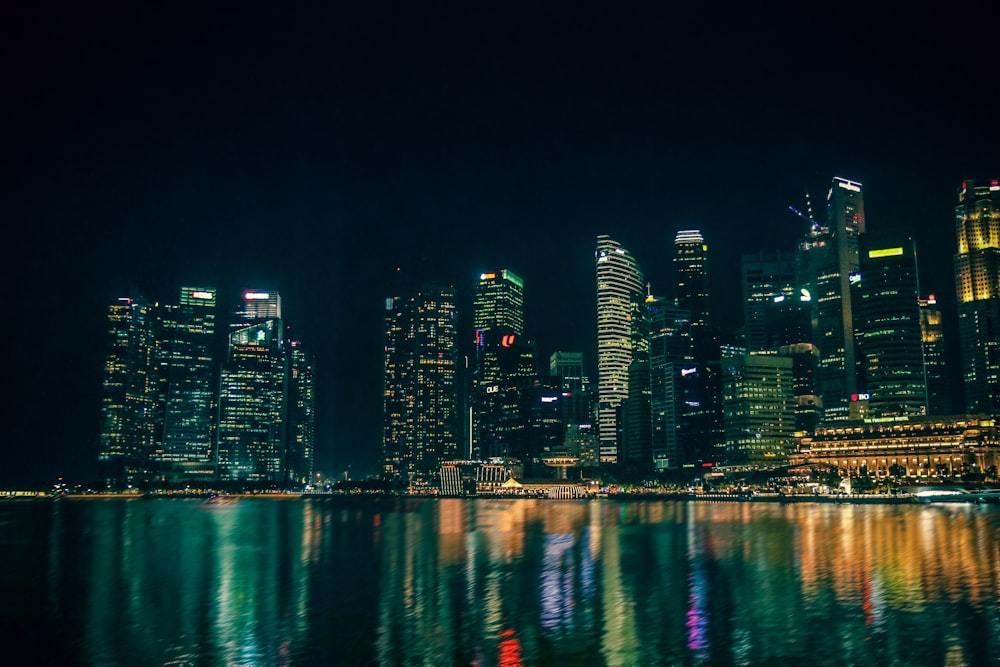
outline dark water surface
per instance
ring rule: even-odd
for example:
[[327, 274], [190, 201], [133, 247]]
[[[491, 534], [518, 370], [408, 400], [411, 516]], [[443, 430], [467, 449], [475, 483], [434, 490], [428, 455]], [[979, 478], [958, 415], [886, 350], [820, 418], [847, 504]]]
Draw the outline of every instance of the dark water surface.
[[1000, 665], [1000, 506], [932, 506], [512, 500], [433, 500], [313, 498], [297, 500], [251, 499], [219, 503], [193, 499], [16, 501], [0, 502], [0, 624], [5, 664], [522, 664], [653, 665], [657, 664]]

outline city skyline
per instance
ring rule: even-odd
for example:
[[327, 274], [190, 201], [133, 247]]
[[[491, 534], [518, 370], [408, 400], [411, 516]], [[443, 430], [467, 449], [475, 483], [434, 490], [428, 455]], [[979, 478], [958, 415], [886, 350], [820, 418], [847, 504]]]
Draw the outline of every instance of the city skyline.
[[[67, 8], [57, 18], [33, 7], [19, 7], [6, 25], [11, 101], [3, 111], [10, 142], [2, 161], [6, 188], [2, 213], [12, 232], [3, 281], [21, 308], [4, 338], [15, 353], [16, 397], [9, 403], [3, 481], [43, 482], [93, 467], [98, 444], [101, 369], [107, 304], [135, 289], [166, 302], [180, 285], [214, 285], [228, 295], [247, 285], [282, 291], [284, 310], [298, 314], [294, 334], [316, 351], [317, 469], [335, 475], [374, 472], [380, 438], [380, 352], [381, 308], [400, 267], [407, 276], [447, 281], [467, 296], [481, 272], [504, 266], [524, 279], [525, 335], [557, 349], [583, 352], [589, 369], [594, 369], [593, 238], [606, 233], [633, 252], [655, 290], [666, 283], [675, 232], [699, 228], [712, 251], [713, 309], [739, 317], [738, 262], [742, 253], [790, 249], [807, 228], [787, 207], [802, 207], [806, 189], [818, 202], [833, 175], [863, 183], [869, 227], [912, 229], [920, 261], [922, 292], [937, 294], [950, 347], [957, 343], [953, 273], [955, 192], [964, 180], [996, 177], [998, 148], [991, 104], [954, 104], [957, 85], [989, 64], [990, 16], [962, 25], [963, 40], [946, 46], [946, 22], [936, 16], [865, 9], [848, 24], [856, 49], [842, 50], [845, 12], [738, 10], [710, 27], [698, 8], [645, 8], [622, 14], [579, 3], [541, 7], [435, 9], [344, 7], [284, 9], [249, 5], [232, 14], [208, 7], [195, 13], [164, 7]], [[459, 344], [468, 345], [471, 327], [460, 325]]]

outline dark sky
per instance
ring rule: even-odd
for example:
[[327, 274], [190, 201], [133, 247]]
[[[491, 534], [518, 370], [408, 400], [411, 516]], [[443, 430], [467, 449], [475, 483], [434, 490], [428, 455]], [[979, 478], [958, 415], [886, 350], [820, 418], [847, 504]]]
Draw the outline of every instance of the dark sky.
[[790, 247], [806, 229], [786, 210], [810, 189], [819, 205], [834, 174], [864, 182], [869, 229], [904, 226], [916, 234], [924, 289], [951, 299], [954, 191], [964, 178], [1000, 176], [997, 10], [980, 7], [884, 10], [823, 3], [823, 9], [767, 9], [748, 2], [738, 12], [722, 4], [542, 2], [387, 3], [357, 2], [308, 5], [203, 3], [190, 9], [175, 3], [29, 3], [4, 15], [2, 24], [4, 285], [8, 307], [3, 339], [11, 354], [0, 481], [83, 476], [95, 469], [106, 306], [131, 290], [172, 302], [181, 284], [212, 284], [232, 295], [245, 286], [280, 290], [287, 320], [318, 357], [319, 467], [325, 472], [368, 473], [377, 458], [380, 434], [381, 306], [398, 266], [407, 274], [455, 283], [467, 301], [479, 272], [506, 266], [526, 280], [526, 329], [545, 355], [556, 349], [581, 350], [594, 362], [593, 248], [596, 234], [609, 233], [633, 251], [658, 293], [666, 293], [673, 236], [679, 228], [701, 228], [711, 246], [716, 309], [729, 323], [739, 318], [738, 258], [742, 252]]

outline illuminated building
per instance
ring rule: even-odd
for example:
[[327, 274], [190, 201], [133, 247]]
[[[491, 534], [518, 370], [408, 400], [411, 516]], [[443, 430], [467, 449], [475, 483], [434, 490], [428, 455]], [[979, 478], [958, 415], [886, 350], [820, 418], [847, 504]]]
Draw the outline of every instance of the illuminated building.
[[635, 352], [628, 369], [628, 398], [623, 401], [621, 413], [622, 417], [622, 445], [619, 451], [619, 463], [626, 464], [641, 470], [651, 469], [653, 464], [652, 443], [652, 431], [650, 377], [650, 361], [648, 352]]
[[579, 352], [566, 352], [558, 351], [550, 355], [549, 367], [551, 376], [558, 379], [559, 386], [565, 390], [578, 391], [585, 389], [585, 382], [583, 366], [583, 355]]
[[676, 302], [679, 307], [689, 312], [693, 339], [697, 351], [709, 325], [708, 246], [699, 230], [682, 230], [675, 233], [673, 262], [676, 278]]
[[217, 376], [215, 362], [216, 288], [194, 287], [181, 287], [179, 305], [169, 311], [166, 319], [167, 381], [163, 446], [156, 458], [165, 465], [164, 473], [172, 475], [187, 473], [201, 478], [215, 474], [212, 461], [216, 403]]
[[805, 246], [809, 268], [814, 322], [813, 343], [818, 347], [820, 355], [820, 383], [825, 420], [846, 419], [849, 415], [850, 396], [857, 393], [856, 374], [856, 359], [851, 281], [857, 277], [860, 265], [858, 248], [859, 236], [865, 232], [865, 213], [861, 183], [837, 177], [833, 180], [827, 196], [827, 228], [813, 228], [810, 240]]
[[985, 415], [948, 417], [920, 416], [887, 417], [860, 421], [847, 421], [821, 426], [814, 434], [801, 437], [797, 453], [792, 457], [792, 464], [826, 464], [853, 475], [867, 473], [874, 476], [902, 475], [918, 477], [947, 477], [972, 472], [996, 474], [996, 467], [1000, 461], [1000, 432], [994, 419]]
[[120, 485], [142, 480], [149, 476], [151, 457], [161, 444], [163, 424], [163, 387], [165, 379], [162, 360], [162, 326], [160, 309], [156, 305], [129, 298], [120, 298], [108, 308], [109, 348], [106, 358], [102, 394], [101, 446], [98, 458], [104, 475], [109, 483]]
[[927, 383], [927, 394], [928, 398], [927, 411], [928, 415], [945, 415], [952, 414], [956, 411], [946, 371], [946, 354], [943, 319], [934, 295], [930, 294], [927, 298], [921, 298], [918, 302], [920, 311], [921, 333], [923, 341], [925, 374]]
[[966, 180], [958, 190], [958, 204], [955, 210], [957, 241], [957, 252], [955, 256], [955, 275], [966, 411], [996, 414], [1000, 409], [1000, 181], [994, 179], [988, 182]]
[[859, 393], [867, 394], [869, 414], [874, 417], [926, 414], [927, 397], [920, 315], [916, 252], [913, 240], [905, 236], [881, 233], [862, 236], [859, 277], [854, 282], [854, 325], [856, 333], [859, 363]]
[[741, 349], [728, 347], [723, 350], [722, 361], [723, 387], [723, 409], [727, 462], [736, 465], [745, 464], [769, 467], [784, 464], [792, 448], [795, 423], [793, 365], [791, 358], [772, 355], [748, 355]]
[[775, 335], [774, 327], [776, 304], [798, 299], [797, 276], [795, 257], [788, 253], [777, 252], [768, 254], [762, 252], [742, 256], [741, 263], [743, 296], [745, 345], [750, 355], [761, 352], [772, 353], [781, 345], [809, 340], [810, 332], [803, 339], [787, 340], [785, 336]]
[[238, 307], [230, 324], [230, 329], [241, 328], [246, 325], [266, 320], [278, 320], [282, 319], [281, 301], [280, 294], [275, 291], [250, 289], [244, 290]]
[[599, 235], [597, 239], [596, 254], [598, 365], [598, 430], [600, 441], [600, 458], [602, 463], [616, 463], [618, 458], [618, 445], [619, 413], [622, 402], [628, 398], [628, 369], [635, 351], [642, 351], [648, 346], [642, 335], [642, 304], [644, 297], [644, 278], [638, 263], [618, 242], [605, 235]]
[[473, 326], [477, 330], [502, 330], [506, 333], [520, 335], [524, 333], [524, 285], [522, 279], [511, 271], [504, 269], [503, 270], [481, 273], [474, 298]]
[[524, 282], [511, 271], [505, 269], [482, 273], [477, 284], [474, 300], [473, 322], [475, 331], [475, 351], [471, 403], [472, 437], [471, 450], [477, 456], [510, 456], [510, 433], [519, 428], [520, 391], [529, 384], [536, 373], [534, 366], [534, 345], [523, 337], [524, 315]]
[[284, 482], [286, 372], [281, 320], [269, 319], [235, 330], [230, 334], [227, 358], [221, 373], [219, 407], [218, 446], [218, 473], [220, 479], [259, 482]]
[[689, 313], [661, 298], [649, 297], [646, 302], [649, 326], [650, 416], [651, 425], [650, 440], [650, 453], [654, 468], [659, 469], [679, 467], [685, 458], [685, 449], [692, 452], [693, 446], [684, 447], [684, 416], [696, 407], [700, 393], [697, 389], [698, 369], [694, 359]]
[[314, 363], [311, 355], [305, 352], [300, 341], [294, 340], [288, 342], [290, 352], [287, 409], [287, 421], [286, 478], [288, 482], [298, 484], [308, 483], [312, 479], [315, 456], [315, 405], [314, 382]]
[[387, 298], [385, 304], [383, 472], [390, 477], [407, 481], [429, 483], [436, 474], [441, 461], [455, 459], [458, 451], [459, 425], [458, 405], [456, 295], [455, 288], [435, 285], [424, 285], [413, 295]]

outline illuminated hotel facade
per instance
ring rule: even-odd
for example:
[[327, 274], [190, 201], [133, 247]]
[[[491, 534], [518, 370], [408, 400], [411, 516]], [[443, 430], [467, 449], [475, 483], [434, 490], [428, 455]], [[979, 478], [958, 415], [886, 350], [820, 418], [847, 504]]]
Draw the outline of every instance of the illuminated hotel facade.
[[950, 477], [972, 472], [983, 473], [990, 471], [996, 477], [996, 467], [1000, 462], [1000, 430], [995, 419], [986, 415], [943, 417], [890, 417], [857, 421], [844, 421], [819, 427], [814, 434], [801, 437], [798, 450], [791, 458], [791, 464], [826, 464], [852, 475], [867, 473], [876, 477], [903, 475], [914, 477]]
[[635, 352], [644, 352], [649, 345], [642, 334], [641, 322], [644, 297], [644, 276], [636, 260], [621, 244], [606, 235], [598, 235], [596, 253], [598, 364], [598, 431], [600, 443], [600, 459], [602, 463], [616, 463], [618, 459], [618, 446], [619, 414], [622, 402], [628, 398], [628, 370]]
[[966, 410], [970, 412], [985, 412], [996, 415], [1000, 408], [1000, 181], [994, 180], [981, 182], [969, 180], [961, 184], [955, 210], [957, 249], [954, 261]]

